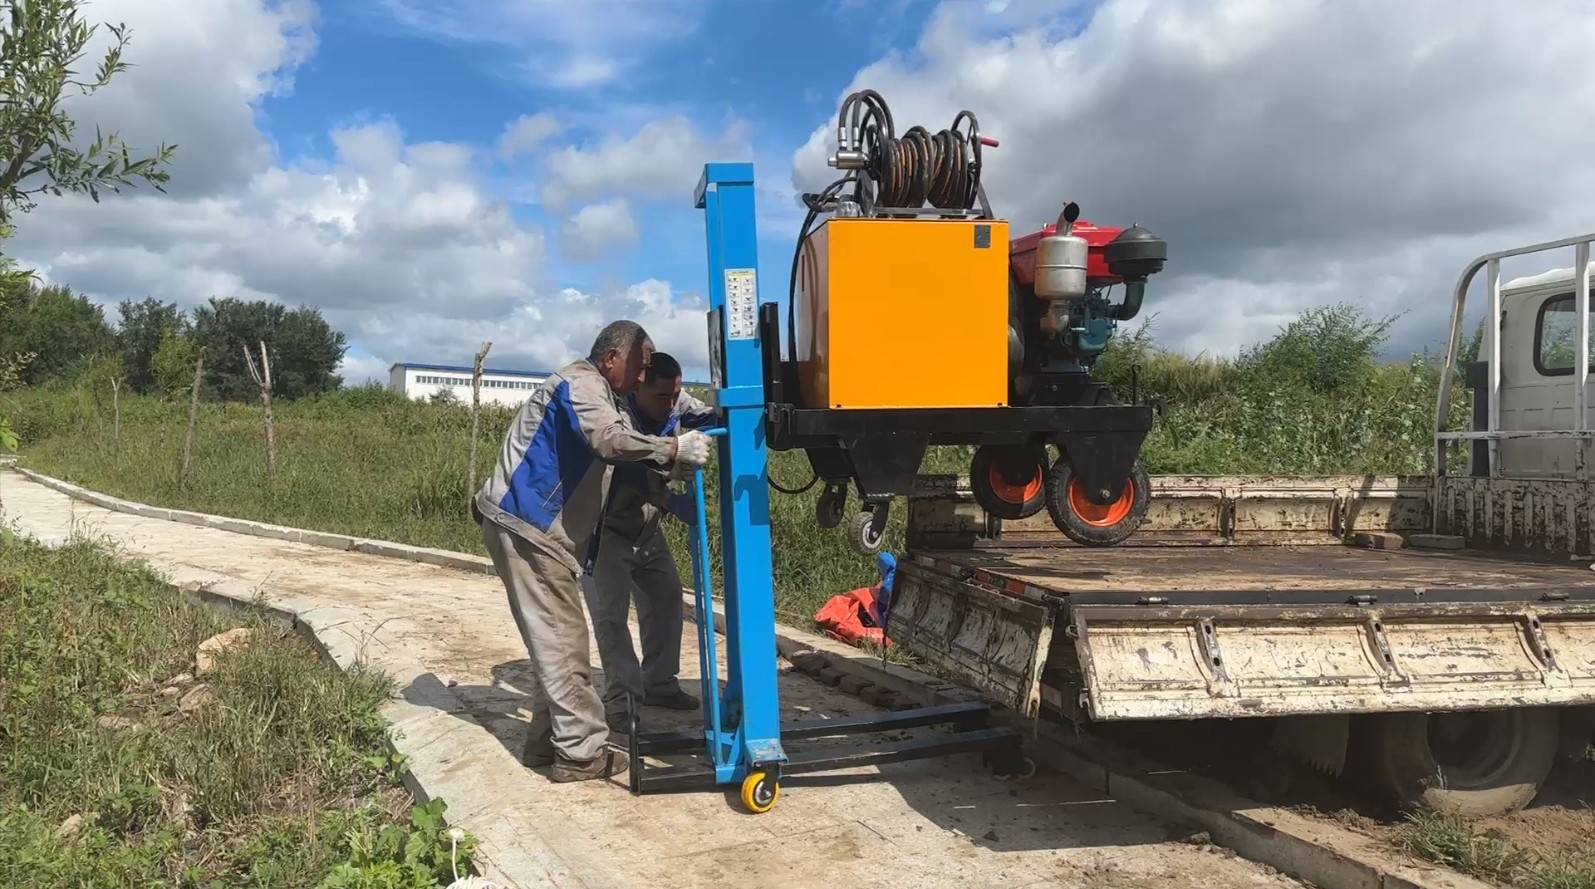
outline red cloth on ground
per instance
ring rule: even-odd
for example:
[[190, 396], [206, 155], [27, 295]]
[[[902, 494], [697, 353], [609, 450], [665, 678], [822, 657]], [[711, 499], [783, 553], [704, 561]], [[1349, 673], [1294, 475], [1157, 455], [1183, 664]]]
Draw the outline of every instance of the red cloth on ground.
[[815, 620], [820, 629], [832, 638], [849, 643], [867, 641], [875, 645], [891, 646], [891, 641], [885, 637], [883, 629], [875, 625], [875, 619], [877, 587], [858, 588], [845, 594], [832, 597], [816, 612]]

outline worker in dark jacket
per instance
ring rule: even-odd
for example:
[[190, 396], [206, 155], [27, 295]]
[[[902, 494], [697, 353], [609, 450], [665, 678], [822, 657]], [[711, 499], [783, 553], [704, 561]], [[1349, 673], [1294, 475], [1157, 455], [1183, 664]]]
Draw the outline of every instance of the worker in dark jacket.
[[[667, 472], [642, 464], [617, 466], [600, 527], [589, 547], [588, 573], [582, 579], [606, 681], [603, 696], [606, 719], [613, 730], [625, 733], [628, 695], [642, 705], [689, 711], [699, 706], [698, 698], [681, 688], [678, 679], [682, 632], [682, 586], [673, 554], [660, 524], [666, 510], [690, 525], [696, 516], [685, 495], [671, 492]], [[717, 416], [712, 408], [682, 389], [682, 368], [672, 356], [655, 352], [638, 391], [625, 401], [640, 432], [663, 436], [711, 425]], [[635, 601], [642, 654], [640, 665], [627, 622], [629, 606]]]
[[662, 467], [702, 465], [709, 457], [709, 438], [692, 430], [679, 435], [646, 435], [636, 429], [620, 398], [636, 390], [652, 355], [652, 344], [639, 324], [620, 320], [603, 328], [586, 358], [575, 361], [550, 376], [523, 404], [507, 433], [493, 473], [475, 497], [473, 513], [481, 524], [485, 544], [508, 594], [510, 607], [529, 654], [536, 681], [531, 691], [532, 730], [524, 752], [527, 765], [553, 765], [552, 778], [561, 782], [607, 777], [626, 768], [626, 755], [607, 749], [608, 735], [601, 699], [591, 680], [590, 641], [580, 588], [581, 557], [596, 527], [610, 478], [609, 466], [648, 462]]

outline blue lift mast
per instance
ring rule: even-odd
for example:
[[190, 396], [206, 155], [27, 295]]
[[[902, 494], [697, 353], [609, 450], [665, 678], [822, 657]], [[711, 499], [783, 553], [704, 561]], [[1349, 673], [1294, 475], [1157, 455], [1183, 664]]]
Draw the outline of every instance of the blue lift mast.
[[[1017, 771], [1023, 759], [1015, 729], [989, 726], [985, 704], [957, 704], [862, 717], [781, 723], [780, 717], [767, 454], [765, 349], [779, 350], [779, 343], [761, 341], [753, 164], [707, 163], [695, 194], [696, 207], [704, 211], [708, 263], [710, 402], [720, 414], [721, 426], [704, 431], [716, 439], [727, 683], [722, 694], [718, 686], [718, 646], [704, 488], [701, 469], [693, 480], [696, 520], [692, 554], [704, 724], [702, 731], [639, 734], [634, 701], [629, 739], [631, 791], [640, 793], [659, 788], [699, 784], [712, 776], [713, 784], [741, 784], [741, 803], [756, 813], [773, 808], [783, 773], [875, 764], [971, 751], [984, 752], [999, 770]], [[832, 748], [815, 755], [789, 756], [782, 741], [911, 728], [952, 723], [955, 731], [944, 739], [917, 739], [850, 749]], [[645, 755], [702, 749], [708, 769], [698, 766], [644, 767]]]

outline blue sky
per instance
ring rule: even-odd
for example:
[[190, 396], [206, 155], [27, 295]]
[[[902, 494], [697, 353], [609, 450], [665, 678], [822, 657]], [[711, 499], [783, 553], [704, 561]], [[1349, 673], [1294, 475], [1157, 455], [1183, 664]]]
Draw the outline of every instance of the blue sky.
[[[640, 51], [637, 66], [623, 76], [586, 88], [559, 88], [526, 71], [544, 64], [516, 40], [493, 46], [474, 39], [418, 30], [382, 3], [332, 0], [321, 5], [315, 54], [294, 71], [292, 92], [263, 100], [258, 121], [288, 164], [328, 158], [334, 151], [329, 130], [381, 118], [396, 121], [408, 141], [466, 143], [479, 149], [496, 197], [508, 200], [516, 220], [559, 236], [562, 214], [542, 207], [530, 191], [536, 178], [526, 164], [496, 159], [493, 148], [508, 123], [523, 115], [549, 114], [561, 120], [560, 141], [591, 147], [612, 132], [666, 114], [681, 114], [706, 133], [723, 130], [731, 117], [746, 123], [760, 181], [787, 190], [791, 180], [791, 156], [818, 124], [835, 115], [837, 101], [859, 69], [882, 56], [911, 57], [930, 4], [910, 1], [893, 3], [720, 0], [703, 5], [689, 37]], [[701, 214], [691, 207], [695, 180], [682, 180], [674, 193], [632, 203], [641, 238], [637, 246], [588, 262], [569, 261], [554, 244], [550, 269], [560, 285], [587, 290], [652, 277], [700, 291], [705, 273]], [[796, 213], [765, 192], [761, 197], [760, 285], [767, 300], [785, 295]], [[707, 157], [704, 162], [742, 157]]]
[[316, 306], [350, 339], [346, 379], [380, 378], [395, 360], [463, 364], [488, 339], [495, 366], [547, 368], [584, 353], [595, 330], [614, 317], [635, 317], [696, 375], [705, 361], [703, 220], [690, 201], [704, 162], [753, 159], [759, 176], [761, 297], [782, 301], [800, 212], [795, 191], [823, 188], [836, 106], [846, 91], [869, 86], [886, 96], [902, 130], [916, 124], [939, 130], [968, 108], [1003, 145], [987, 156], [985, 184], [995, 209], [1021, 233], [1055, 217], [1063, 200], [1076, 200], [1094, 223], [1144, 225], [1169, 241], [1170, 263], [1149, 289], [1144, 315], [1160, 344], [1189, 353], [1235, 354], [1315, 306], [1353, 302], [1375, 316], [1399, 314], [1388, 349], [1396, 356], [1441, 345], [1450, 286], [1465, 262], [1480, 253], [1589, 230], [1595, 131], [1578, 123], [1595, 111], [1595, 11], [1573, 0], [1526, 4], [1460, 4], [1439, 0], [580, 0], [93, 0], [92, 15], [132, 27], [131, 68], [102, 93], [72, 106], [81, 129], [117, 131], [133, 146], [180, 145], [167, 195], [145, 189], [97, 203], [67, 195], [31, 212], [6, 249], [25, 266], [109, 306], [150, 296], [191, 308], [216, 295]]

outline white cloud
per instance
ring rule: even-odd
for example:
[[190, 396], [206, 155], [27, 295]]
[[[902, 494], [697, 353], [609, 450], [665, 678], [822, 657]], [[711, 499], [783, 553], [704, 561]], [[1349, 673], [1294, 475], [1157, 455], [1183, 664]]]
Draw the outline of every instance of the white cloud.
[[628, 138], [611, 133], [592, 146], [567, 145], [550, 152], [543, 161], [545, 175], [542, 193], [544, 202], [556, 206], [618, 194], [638, 196], [678, 196], [690, 193], [707, 161], [740, 161], [752, 158], [746, 124], [730, 119], [718, 133], [704, 134], [684, 116], [672, 116], [647, 122]]
[[[668, 282], [615, 283], [584, 293], [560, 288], [548, 271], [544, 232], [518, 222], [480, 179], [470, 147], [446, 142], [408, 143], [397, 124], [382, 120], [333, 132], [333, 157], [285, 166], [255, 126], [251, 104], [288, 81], [310, 42], [307, 7], [268, 1], [218, 0], [175, 13], [166, 0], [97, 0], [93, 15], [132, 26], [131, 69], [75, 112], [83, 130], [115, 121], [133, 145], [179, 142], [170, 196], [142, 189], [95, 204], [85, 198], [48, 198], [22, 220], [6, 251], [48, 278], [110, 304], [150, 296], [191, 307], [217, 295], [317, 306], [352, 342], [345, 369], [355, 382], [397, 360], [467, 363], [482, 340], [493, 340], [496, 365], [553, 368], [585, 352], [602, 322], [628, 315], [653, 330], [657, 342], [689, 327], [701, 341], [701, 302], [674, 299]], [[687, 357], [704, 353], [685, 341], [673, 346]]]
[[518, 71], [534, 85], [579, 91], [609, 85], [638, 68], [655, 48], [692, 35], [702, 23], [706, 0], [429, 0], [382, 0], [382, 5], [401, 24], [423, 37], [502, 46], [525, 57]]
[[563, 232], [563, 244], [566, 257], [575, 262], [593, 262], [619, 251], [627, 251], [638, 241], [638, 230], [626, 200], [619, 198], [584, 206], [565, 222]]
[[498, 142], [498, 149], [501, 156], [507, 159], [526, 154], [539, 147], [548, 139], [561, 131], [561, 124], [551, 115], [543, 113], [532, 115], [524, 115], [509, 124], [505, 129]]
[[[987, 152], [986, 187], [998, 211], [1022, 230], [1050, 220], [1064, 198], [1079, 201], [1087, 218], [1104, 223], [1140, 222], [1170, 241], [1170, 265], [1149, 291], [1147, 305], [1167, 343], [1230, 352], [1305, 306], [1348, 299], [1386, 311], [1411, 310], [1398, 330], [1402, 346], [1430, 345], [1442, 330], [1450, 287], [1465, 261], [1483, 251], [1576, 233], [1586, 228], [1595, 175], [1582, 161], [1595, 150], [1595, 133], [1582, 123], [1595, 112], [1595, 14], [1582, 3], [1460, 4], [1446, 0], [1289, 0], [1106, 0], [1081, 31], [1049, 4], [1016, 0], [1000, 6], [977, 2], [944, 2], [926, 25], [915, 54], [889, 56], [859, 72], [848, 89], [875, 88], [891, 103], [899, 133], [915, 123], [941, 130], [961, 107], [973, 110], [1002, 147]], [[836, 176], [824, 163], [834, 139], [834, 113], [794, 155], [794, 183], [811, 191]]]

